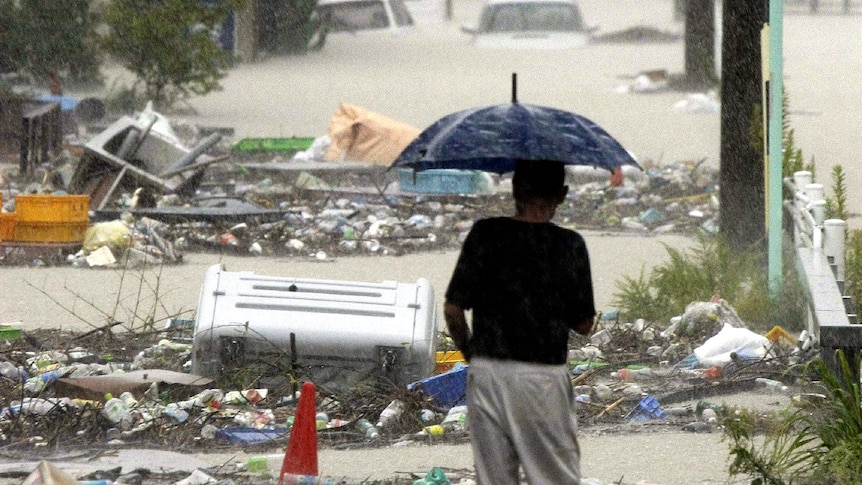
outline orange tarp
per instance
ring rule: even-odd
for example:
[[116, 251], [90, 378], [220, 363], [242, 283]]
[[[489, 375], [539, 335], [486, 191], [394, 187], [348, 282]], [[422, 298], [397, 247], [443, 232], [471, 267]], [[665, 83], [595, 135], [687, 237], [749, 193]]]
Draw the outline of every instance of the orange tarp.
[[390, 165], [410, 142], [417, 137], [421, 130], [358, 106], [342, 103], [330, 121], [328, 133], [332, 143], [326, 154], [326, 159], [331, 161], [345, 160], [382, 165]]

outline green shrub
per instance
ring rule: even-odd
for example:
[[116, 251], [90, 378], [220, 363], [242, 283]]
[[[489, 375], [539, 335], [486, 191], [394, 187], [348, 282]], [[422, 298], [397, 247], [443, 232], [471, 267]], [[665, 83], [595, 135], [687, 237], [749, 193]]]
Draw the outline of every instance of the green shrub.
[[[787, 413], [777, 413], [767, 416], [742, 409], [733, 411], [732, 415], [723, 421], [724, 439], [730, 441], [730, 453], [732, 460], [729, 469], [729, 475], [746, 475], [752, 479], [751, 485], [789, 485], [808, 472], [812, 457], [810, 450], [815, 447], [817, 439], [812, 427], [806, 423], [806, 411], [798, 410]], [[762, 436], [762, 440], [757, 440], [757, 436]]]
[[630, 319], [643, 318], [649, 321], [662, 322], [682, 313], [691, 302], [708, 301], [716, 294], [730, 303], [734, 307], [741, 318], [754, 328], [768, 329], [775, 325], [780, 325], [789, 330], [801, 329], [805, 317], [803, 293], [791, 263], [785, 263], [784, 284], [778, 298], [770, 297], [767, 275], [762, 271], [764, 256], [755, 250], [736, 252], [722, 239], [698, 235], [698, 245], [688, 251], [665, 246], [669, 258], [667, 262], [657, 266], [648, 274], [643, 269], [637, 278], [626, 276], [616, 284], [617, 291], [613, 296], [612, 303], [621, 310], [623, 318]]
[[724, 438], [730, 441], [730, 454], [733, 459], [728, 471], [732, 475], [749, 475], [752, 485], [789, 485], [794, 483], [844, 485], [858, 484], [862, 473], [862, 395], [859, 380], [859, 362], [848, 358], [841, 349], [834, 355], [839, 367], [837, 374], [830, 370], [821, 359], [806, 364], [802, 385], [816, 390], [811, 395], [821, 394], [822, 398], [811, 402], [802, 401], [799, 407], [764, 417], [742, 412], [735, 412], [732, 418], [723, 420]]
[[856, 229], [848, 232], [845, 248], [845, 294], [851, 298], [852, 311], [858, 315], [862, 312], [862, 230]]
[[17, 1], [1, 0], [0, 6], [0, 69], [21, 71], [40, 83], [47, 82], [49, 74], [53, 73], [61, 83], [70, 82], [82, 85], [89, 84], [99, 85], [102, 81], [100, 72], [101, 56], [95, 27], [97, 22], [96, 16], [90, 9], [90, 2], [86, 0], [21, 0]]
[[832, 170], [832, 177], [833, 181], [832, 188], [833, 193], [832, 197], [827, 198], [824, 213], [826, 219], [840, 219], [846, 221], [849, 219], [849, 213], [847, 207], [847, 194], [845, 174], [841, 165], [835, 165]]
[[105, 6], [104, 16], [111, 33], [104, 39], [104, 47], [138, 78], [147, 99], [153, 101], [157, 108], [169, 107], [176, 101], [195, 95], [203, 95], [221, 88], [220, 81], [225, 75], [232, 62], [231, 54], [221, 49], [213, 36], [215, 29], [222, 24], [230, 12], [244, 4], [243, 0], [222, 0], [207, 2], [192, 2], [181, 0], [115, 0]]
[[859, 362], [847, 357], [843, 351], [837, 350], [834, 358], [839, 366], [839, 373], [834, 373], [820, 360], [811, 362], [808, 367], [812, 377], [820, 379], [820, 385], [825, 389], [827, 397], [824, 406], [820, 406], [809, 415], [808, 419], [821, 443], [821, 448], [813, 456], [815, 467], [815, 476], [834, 484], [843, 485], [858, 484], [862, 473], [862, 405], [862, 396], [859, 379]]

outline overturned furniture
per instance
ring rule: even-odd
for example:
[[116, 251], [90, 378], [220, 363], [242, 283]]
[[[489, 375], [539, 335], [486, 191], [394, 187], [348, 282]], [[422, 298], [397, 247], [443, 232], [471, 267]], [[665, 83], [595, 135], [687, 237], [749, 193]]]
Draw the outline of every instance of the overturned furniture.
[[433, 290], [428, 280], [419, 279], [413, 284], [386, 281], [376, 283], [263, 276], [248, 272], [227, 272], [220, 264], [208, 268], [202, 288], [196, 315], [193, 345], [192, 372], [197, 375], [234, 380], [240, 375], [260, 380], [270, 386], [276, 386], [288, 379], [311, 379], [319, 386], [342, 389], [366, 380], [403, 386], [432, 375], [436, 362], [436, 315]]
[[153, 110], [149, 103], [146, 108], [135, 117], [123, 116], [88, 142], [84, 148], [85, 152], [69, 184], [69, 192], [90, 195], [92, 210], [103, 210], [119, 188], [130, 193], [139, 187], [150, 193], [192, 195], [202, 180], [207, 166], [227, 157], [211, 157], [204, 154], [222, 139], [220, 133], [214, 133], [200, 141], [195, 147], [189, 148], [183, 145], [174, 133], [165, 117]]
[[46, 102], [7, 97], [0, 100], [0, 160], [10, 157], [15, 151], [19, 158], [19, 174], [27, 180], [33, 180], [36, 176], [36, 167], [49, 161], [60, 152], [63, 140], [63, 121], [60, 103], [54, 102]]

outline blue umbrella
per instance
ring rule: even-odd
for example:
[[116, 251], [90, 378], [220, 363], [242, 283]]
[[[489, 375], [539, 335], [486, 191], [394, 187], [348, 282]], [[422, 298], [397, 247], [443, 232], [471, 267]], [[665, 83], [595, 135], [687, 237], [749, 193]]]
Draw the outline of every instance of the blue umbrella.
[[575, 113], [547, 107], [518, 103], [515, 94], [515, 79], [513, 75], [513, 103], [469, 109], [450, 114], [436, 121], [407, 146], [390, 167], [412, 168], [417, 171], [432, 169], [458, 169], [479, 170], [503, 174], [513, 171], [516, 160], [551, 160], [570, 165], [587, 165], [612, 171], [623, 165], [639, 166], [625, 148], [603, 129], [588, 119]]

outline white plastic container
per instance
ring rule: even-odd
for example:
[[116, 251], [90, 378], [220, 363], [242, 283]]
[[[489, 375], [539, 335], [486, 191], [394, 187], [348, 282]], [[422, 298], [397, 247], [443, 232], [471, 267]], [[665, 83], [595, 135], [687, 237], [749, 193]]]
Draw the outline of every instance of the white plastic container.
[[[361, 379], [380, 378], [400, 386], [432, 376], [436, 362], [436, 313], [433, 290], [428, 280], [420, 279], [411, 284], [388, 281], [376, 283], [263, 276], [248, 272], [227, 272], [220, 264], [208, 268], [196, 314], [191, 373], [218, 379], [220, 373], [255, 364], [270, 368], [277, 377], [286, 378], [289, 363], [295, 358], [298, 378], [311, 378], [316, 384], [343, 387]], [[295, 356], [291, 351], [291, 334], [295, 335]]]

